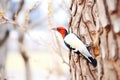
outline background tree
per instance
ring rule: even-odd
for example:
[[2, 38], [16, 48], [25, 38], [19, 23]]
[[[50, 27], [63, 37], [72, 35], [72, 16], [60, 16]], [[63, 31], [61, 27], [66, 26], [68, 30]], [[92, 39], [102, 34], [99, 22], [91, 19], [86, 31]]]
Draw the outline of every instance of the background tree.
[[[70, 52], [70, 64], [71, 80], [120, 80], [120, 22], [120, 0], [71, 0], [70, 11], [70, 16], [71, 16], [69, 24], [69, 31], [76, 33], [82, 40], [85, 44], [90, 44], [92, 41], [92, 45], [91, 52], [96, 58], [98, 62], [98, 64], [96, 68], [92, 67], [86, 60], [81, 57], [80, 58], [75, 54], [72, 54], [72, 52]], [[78, 57], [79, 59], [77, 62]]]
[[[60, 1], [56, 0], [47, 0], [49, 1], [35, 0], [30, 1], [28, 0], [0, 0], [0, 80], [5, 80], [3, 79], [12, 80], [20, 80], [18, 79], [25, 80], [33, 80], [37, 78], [44, 80], [53, 79], [53, 78], [58, 80], [59, 76], [59, 80], [62, 79], [67, 79], [69, 78], [68, 69], [69, 69], [68, 65], [62, 63], [68, 63], [66, 62], [69, 60], [67, 59], [64, 53], [64, 57], [67, 61], [63, 60], [63, 62], [58, 58], [60, 57], [63, 59], [62, 51], [63, 48], [60, 48], [59, 41], [60, 40], [54, 39], [58, 37], [57, 36], [53, 37], [51, 29], [54, 25], [55, 22], [55, 26], [61, 24], [65, 24], [66, 26], [67, 22], [66, 19], [68, 18], [67, 13], [63, 10], [65, 6], [65, 2], [61, 0]], [[58, 43], [59, 46], [54, 46]], [[56, 49], [57, 54], [54, 54]], [[51, 17], [51, 21], [49, 24], [50, 19]], [[61, 16], [59, 18], [58, 14], [59, 15]], [[39, 75], [35, 75], [38, 74], [39, 72]], [[54, 65], [51, 64], [55, 63], [54, 64]], [[53, 8], [54, 10], [51, 9]], [[53, 24], [52, 21], [54, 22]]]
[[[7, 8], [6, 4], [8, 4], [8, 1], [6, 0], [2, 1], [0, 0], [0, 79], [1, 80], [5, 79], [5, 64], [7, 52], [7, 43], [9, 35], [9, 31], [8, 26], [7, 24], [4, 24], [4, 22], [2, 18], [3, 18], [1, 15], [5, 14], [2, 10], [4, 9], [4, 11], [7, 11], [8, 6]], [[6, 8], [4, 8], [4, 7], [5, 7]]]
[[[25, 16], [24, 14], [24, 18], [22, 19], [24, 19], [26, 23], [25, 22], [22, 26], [20, 22], [21, 21], [17, 21], [19, 16], [19, 13], [24, 11], [22, 10], [24, 6], [25, 1], [24, 0], [16, 1], [11, 1], [3, 0], [5, 1], [0, 1], [0, 80], [6, 80], [7, 76], [6, 78], [5, 70], [6, 58], [8, 52], [7, 48], [8, 50], [8, 44], [7, 40], [9, 36], [10, 32], [13, 28], [17, 30], [18, 34], [19, 51], [21, 55], [23, 58], [25, 64], [26, 76], [26, 80], [30, 80], [30, 75], [29, 64], [28, 60], [29, 62], [29, 58], [26, 52], [26, 51], [23, 46], [24, 46], [24, 41], [25, 29], [26, 31], [25, 27], [29, 24], [27, 24], [28, 22], [27, 17], [28, 19], [28, 14], [29, 16], [30, 12], [29, 10], [27, 14], [27, 11]], [[34, 8], [36, 7], [32, 6], [31, 10], [32, 12], [33, 8]], [[37, 4], [36, 6], [38, 6]], [[12, 44], [11, 46], [13, 46]]]

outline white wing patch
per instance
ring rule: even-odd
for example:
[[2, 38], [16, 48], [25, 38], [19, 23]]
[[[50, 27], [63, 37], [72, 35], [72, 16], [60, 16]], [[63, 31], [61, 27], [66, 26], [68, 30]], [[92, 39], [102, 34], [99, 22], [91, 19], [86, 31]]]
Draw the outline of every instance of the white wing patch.
[[73, 48], [75, 48], [75, 52], [76, 50], [80, 51], [81, 54], [87, 58], [89, 57], [93, 57], [91, 55], [84, 44], [75, 34], [71, 33], [67, 35], [64, 39], [64, 41], [68, 44]]

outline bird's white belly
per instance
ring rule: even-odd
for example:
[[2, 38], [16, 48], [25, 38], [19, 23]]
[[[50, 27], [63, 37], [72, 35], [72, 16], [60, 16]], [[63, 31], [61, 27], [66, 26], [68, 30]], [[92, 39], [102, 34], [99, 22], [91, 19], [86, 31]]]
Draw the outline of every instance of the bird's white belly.
[[64, 39], [65, 42], [71, 46], [71, 47], [79, 50], [79, 49], [82, 50], [84, 49], [82, 49], [84, 45], [76, 36], [77, 35], [70, 33], [72, 34], [68, 34]]
[[79, 39], [76, 35], [71, 33], [72, 34], [68, 34], [64, 39], [65, 42], [70, 45], [70, 47], [74, 48], [75, 50], [73, 51], [78, 51], [84, 55], [91, 56], [83, 42], [80, 40]]

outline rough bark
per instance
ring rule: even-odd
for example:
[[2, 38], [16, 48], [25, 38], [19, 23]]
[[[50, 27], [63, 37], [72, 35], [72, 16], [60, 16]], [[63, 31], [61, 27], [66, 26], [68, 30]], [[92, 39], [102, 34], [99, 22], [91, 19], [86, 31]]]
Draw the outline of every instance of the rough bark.
[[[69, 23], [69, 31], [76, 33], [86, 45], [87, 44], [93, 43], [93, 45], [91, 51], [92, 55], [97, 59], [98, 64], [96, 68], [95, 68], [90, 64], [82, 57], [78, 57], [77, 55], [70, 52], [70, 64], [71, 80], [120, 80], [120, 62], [119, 64], [120, 58], [120, 17], [120, 7], [119, 9], [120, 0], [71, 0], [70, 10], [71, 12], [71, 17]], [[79, 59], [78, 60], [78, 61], [75, 60]]]

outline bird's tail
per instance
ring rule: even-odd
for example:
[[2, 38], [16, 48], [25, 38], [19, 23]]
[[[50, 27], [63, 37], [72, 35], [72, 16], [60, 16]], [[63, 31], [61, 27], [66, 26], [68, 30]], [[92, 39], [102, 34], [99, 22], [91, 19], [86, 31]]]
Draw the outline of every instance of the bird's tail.
[[95, 68], [97, 65], [97, 60], [92, 57], [88, 57], [90, 61], [90, 62]]
[[[84, 58], [86, 58], [95, 67], [97, 66], [97, 60], [90, 55], [89, 56], [86, 56], [87, 55], [81, 54], [82, 56], [84, 56]], [[80, 54], [79, 54], [80, 55]]]

